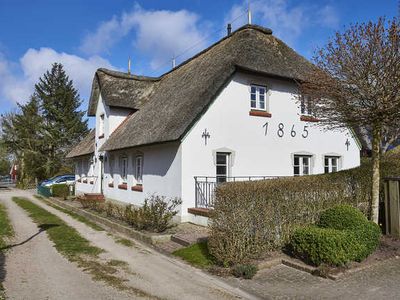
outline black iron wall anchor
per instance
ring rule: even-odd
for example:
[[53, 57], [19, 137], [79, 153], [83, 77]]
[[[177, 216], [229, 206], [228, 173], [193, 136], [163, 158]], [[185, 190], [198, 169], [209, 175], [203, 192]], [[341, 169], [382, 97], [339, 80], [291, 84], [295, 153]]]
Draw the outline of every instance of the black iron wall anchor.
[[347, 152], [349, 150], [350, 142], [347, 138], [345, 144], [347, 147]]
[[203, 137], [205, 141], [205, 145], [207, 145], [207, 141], [210, 137], [210, 135], [208, 131], [207, 130], [206, 128], [202, 134], [202, 139]]

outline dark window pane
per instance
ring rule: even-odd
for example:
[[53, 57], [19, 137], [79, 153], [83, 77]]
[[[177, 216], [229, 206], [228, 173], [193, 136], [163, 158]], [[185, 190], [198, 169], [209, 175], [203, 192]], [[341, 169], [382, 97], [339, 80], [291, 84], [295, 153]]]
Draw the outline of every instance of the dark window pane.
[[299, 175], [300, 174], [300, 170], [299, 166], [295, 166], [294, 169], [294, 175]]
[[325, 166], [325, 173], [329, 173], [329, 167], [327, 166]]
[[337, 166], [332, 166], [332, 172], [337, 172]]
[[337, 158], [332, 158], [332, 166], [337, 166]]
[[324, 161], [325, 166], [329, 166], [329, 158], [325, 158]]
[[254, 100], [255, 101], [251, 101], [251, 108], [256, 108], [256, 101]]
[[251, 93], [256, 93], [256, 87], [252, 86], [251, 87]]
[[255, 101], [256, 99], [256, 94], [251, 94], [251, 100]]
[[264, 88], [260, 88], [259, 90], [260, 96], [265, 94], [265, 89]]
[[299, 158], [300, 157], [296, 156], [294, 158], [294, 165], [298, 166], [299, 164]]
[[217, 175], [226, 175], [227, 168], [225, 167], [227, 166], [217, 166]]
[[308, 175], [309, 174], [309, 170], [308, 166], [304, 166], [303, 169], [303, 175]]
[[227, 162], [227, 155], [225, 154], [217, 154], [217, 164], [226, 164]]

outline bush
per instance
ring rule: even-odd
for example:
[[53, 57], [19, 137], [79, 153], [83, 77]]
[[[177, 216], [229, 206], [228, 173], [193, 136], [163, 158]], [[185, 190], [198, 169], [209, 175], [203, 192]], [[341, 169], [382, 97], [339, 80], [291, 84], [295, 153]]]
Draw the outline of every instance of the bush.
[[293, 253], [304, 260], [313, 264], [318, 265], [322, 263], [333, 265], [342, 265], [352, 260], [361, 261], [374, 252], [379, 243], [381, 233], [378, 225], [369, 221], [359, 210], [347, 205], [338, 205], [321, 213], [320, 219], [316, 226], [311, 226], [299, 229], [294, 232], [290, 241], [290, 247]]
[[254, 277], [258, 270], [257, 266], [250, 264], [237, 264], [239, 265], [235, 265], [232, 269], [232, 272], [234, 276], [239, 278], [250, 279]]
[[329, 228], [340, 230], [344, 230], [346, 229], [353, 230], [358, 229], [363, 227], [368, 220], [362, 212], [349, 205], [338, 205], [324, 211], [320, 214], [320, 218], [317, 224], [318, 227]]
[[[288, 242], [293, 230], [297, 227], [315, 223], [322, 211], [338, 204], [348, 204], [358, 208], [367, 216], [369, 212], [368, 205], [371, 198], [370, 194], [371, 178], [371, 161], [364, 161], [359, 168], [328, 174], [285, 178], [270, 180], [228, 183], [220, 185], [217, 189], [214, 210], [211, 219], [209, 246], [211, 254], [223, 265], [232, 265], [256, 258], [264, 251], [279, 249]], [[400, 174], [400, 153], [390, 153], [383, 157], [381, 167], [382, 177]]]
[[355, 232], [347, 230], [341, 230], [326, 228], [321, 228], [313, 226], [307, 226], [309, 227], [300, 228], [294, 231], [290, 241], [290, 250], [297, 256], [308, 263], [318, 266], [322, 263], [326, 263], [330, 265], [343, 265], [354, 260], [360, 260], [360, 253], [365, 253], [365, 246], [357, 238]]
[[55, 184], [51, 186], [51, 188], [52, 196], [61, 198], [65, 200], [66, 200], [69, 195], [70, 195], [70, 190], [69, 192], [70, 187], [66, 184]]

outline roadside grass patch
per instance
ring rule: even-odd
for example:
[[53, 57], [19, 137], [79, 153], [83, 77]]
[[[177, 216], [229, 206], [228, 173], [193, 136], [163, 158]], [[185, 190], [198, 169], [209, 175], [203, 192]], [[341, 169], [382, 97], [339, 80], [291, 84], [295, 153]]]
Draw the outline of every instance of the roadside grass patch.
[[172, 254], [181, 258], [186, 261], [192, 265], [201, 268], [211, 267], [214, 263], [214, 258], [210, 253], [208, 247], [207, 242], [201, 242], [192, 245], [188, 247], [176, 250]]
[[60, 211], [70, 216], [76, 220], [80, 222], [85, 224], [91, 228], [97, 231], [104, 231], [104, 229], [100, 226], [84, 217], [76, 213], [52, 203], [48, 200], [40, 196], [36, 195], [35, 196], [36, 198], [44, 202], [51, 207]]
[[131, 240], [123, 238], [118, 238], [114, 241], [116, 241], [116, 243], [123, 245], [127, 247], [133, 247], [135, 245], [134, 242], [131, 241]]
[[[4, 269], [4, 255], [6, 244], [6, 240], [11, 237], [13, 236], [14, 232], [7, 214], [6, 208], [1, 204], [0, 205], [0, 263], [0, 267]], [[3, 293], [4, 289], [1, 280], [0, 283], [0, 299], [5, 299], [5, 297]]]

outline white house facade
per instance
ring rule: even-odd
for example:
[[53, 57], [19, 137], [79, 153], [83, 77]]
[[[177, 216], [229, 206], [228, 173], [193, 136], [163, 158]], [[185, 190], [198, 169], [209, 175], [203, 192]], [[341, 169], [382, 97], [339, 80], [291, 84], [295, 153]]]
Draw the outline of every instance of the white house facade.
[[89, 107], [89, 116], [96, 117], [96, 128], [67, 156], [75, 160], [77, 181], [76, 193], [102, 193], [106, 198], [141, 206], [145, 198], [155, 194], [171, 198], [178, 197], [182, 199], [179, 215], [179, 221], [206, 224], [206, 212], [213, 206], [215, 186], [227, 181], [267, 179], [282, 176], [298, 176], [333, 172], [360, 166], [360, 144], [351, 130], [329, 131], [320, 127], [312, 112], [312, 105], [305, 99], [299, 97], [296, 83], [310, 66], [308, 62], [272, 35], [270, 30], [256, 26], [247, 25], [161, 77], [156, 78], [142, 77], [100, 69], [96, 72]]

